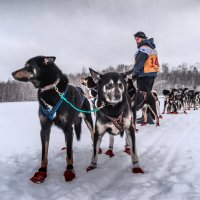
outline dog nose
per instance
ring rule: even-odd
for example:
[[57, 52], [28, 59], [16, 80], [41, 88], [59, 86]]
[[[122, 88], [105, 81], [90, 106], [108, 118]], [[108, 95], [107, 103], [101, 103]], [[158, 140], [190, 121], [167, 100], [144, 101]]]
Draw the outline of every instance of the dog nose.
[[12, 72], [12, 76], [15, 77], [16, 72]]
[[120, 99], [121, 97], [120, 93], [115, 93], [114, 97], [116, 98], [114, 99]]

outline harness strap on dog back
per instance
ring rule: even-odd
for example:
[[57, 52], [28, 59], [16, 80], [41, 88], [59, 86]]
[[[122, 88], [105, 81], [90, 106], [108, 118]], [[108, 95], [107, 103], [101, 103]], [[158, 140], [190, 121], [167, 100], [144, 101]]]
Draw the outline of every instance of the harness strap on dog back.
[[[40, 108], [44, 114], [45, 114], [48, 119], [52, 121], [56, 116], [56, 113], [59, 108], [61, 105], [63, 101], [63, 99], [59, 99], [61, 100], [53, 107], [48, 109], [44, 108], [40, 103]], [[63, 96], [66, 96], [67, 90], [67, 88], [63, 94]]]

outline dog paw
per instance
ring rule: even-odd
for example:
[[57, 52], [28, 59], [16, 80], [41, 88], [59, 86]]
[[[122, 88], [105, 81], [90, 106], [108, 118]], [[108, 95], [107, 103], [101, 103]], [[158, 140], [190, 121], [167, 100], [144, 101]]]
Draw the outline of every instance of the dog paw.
[[143, 169], [139, 167], [136, 167], [132, 169], [132, 172], [135, 173], [144, 173]]
[[75, 172], [72, 170], [66, 170], [64, 173], [65, 180], [66, 182], [71, 181], [75, 178]]
[[102, 150], [103, 149], [99, 148], [98, 154], [102, 154]]
[[104, 153], [110, 157], [110, 158], [114, 156], [115, 156], [112, 150], [110, 149], [108, 150]]
[[147, 124], [147, 122], [144, 122], [140, 125], [142, 126], [146, 126]]
[[159, 115], [159, 118], [162, 119], [164, 117], [161, 115]]
[[61, 149], [62, 151], [68, 149], [66, 147], [62, 147]]
[[184, 114], [188, 114], [185, 110], [184, 113]]
[[156, 127], [160, 126], [160, 125], [159, 121], [157, 124], [156, 122]]
[[36, 172], [32, 178], [30, 180], [34, 183], [39, 184], [44, 182], [44, 181], [47, 176], [47, 172]]
[[128, 154], [129, 155], [131, 155], [131, 149], [129, 148], [125, 148], [124, 152]]
[[88, 167], [87, 167], [86, 171], [88, 172], [95, 169], [97, 167], [90, 166]]

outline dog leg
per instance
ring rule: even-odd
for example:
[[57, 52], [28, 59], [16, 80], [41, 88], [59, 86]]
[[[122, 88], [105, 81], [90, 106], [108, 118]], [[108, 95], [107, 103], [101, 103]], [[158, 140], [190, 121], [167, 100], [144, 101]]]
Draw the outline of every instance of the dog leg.
[[130, 130], [126, 130], [127, 138], [129, 144], [131, 149], [131, 160], [132, 158], [133, 167], [132, 172], [135, 173], [143, 173], [145, 172], [141, 169], [143, 168], [140, 168], [137, 154], [136, 149], [135, 138], [135, 134], [134, 129], [131, 125], [129, 129]]
[[161, 114], [160, 107], [160, 101], [158, 99], [156, 102], [156, 107], [158, 114], [158, 115], [160, 119], [163, 118]]
[[142, 109], [142, 111], [144, 119], [143, 124], [142, 122], [141, 126], [146, 126], [147, 122], [147, 111], [148, 105], [146, 104], [145, 103]]
[[35, 183], [39, 184], [43, 182], [47, 176], [47, 172], [48, 158], [48, 151], [50, 135], [50, 129], [52, 124], [45, 119], [45, 117], [41, 116], [40, 117], [41, 125], [41, 129], [40, 133], [42, 146], [42, 152], [41, 167], [34, 175], [30, 180]]
[[90, 166], [86, 169], [87, 172], [96, 168], [98, 159], [98, 153], [97, 153], [99, 150], [101, 142], [104, 132], [100, 134], [99, 133], [96, 127], [95, 128], [94, 138], [93, 145], [93, 155], [92, 157]]
[[183, 109], [183, 113], [186, 114], [187, 114], [186, 109], [185, 103], [184, 100], [181, 100], [181, 102]]
[[[82, 115], [86, 116], [84, 118], [84, 120], [91, 134], [91, 138], [93, 142], [94, 139], [94, 135], [93, 122], [92, 117], [90, 113], [86, 113]], [[99, 148], [98, 154], [102, 154], [102, 150], [103, 149]]]
[[161, 125], [159, 123], [159, 118], [157, 113], [156, 104], [155, 100], [152, 98], [152, 100], [149, 104], [149, 107], [151, 111], [155, 117], [156, 122], [156, 126], [157, 126]]
[[131, 151], [130, 146], [128, 140], [127, 134], [126, 133], [125, 144], [125, 148], [124, 152], [128, 154], [129, 155], [131, 155]]
[[136, 108], [136, 104], [135, 104], [132, 109], [133, 115], [132, 119], [133, 123], [133, 125], [135, 132], [138, 132], [137, 126], [136, 123], [137, 125], [136, 120], [137, 116], [136, 115], [136, 111], [137, 113]]
[[166, 107], [167, 103], [167, 100], [165, 98], [164, 102], [164, 106], [162, 114], [166, 113], [165, 112]]
[[109, 135], [109, 149], [104, 153], [107, 155], [111, 158], [111, 157], [115, 156], [113, 152], [114, 140], [114, 136], [110, 134]]
[[94, 137], [93, 123], [91, 114], [87, 113], [86, 114], [85, 112], [84, 117], [85, 115], [84, 120], [89, 130], [91, 135], [91, 138], [93, 141]]
[[73, 129], [71, 124], [68, 125], [67, 124], [64, 130], [66, 146], [67, 146], [66, 157], [67, 167], [65, 173], [64, 171], [64, 175], [66, 182], [71, 181], [75, 178], [75, 174], [73, 164], [73, 146], [72, 148], [73, 142]]
[[177, 109], [177, 105], [176, 107], [175, 101], [173, 105], [174, 110], [174, 114], [178, 114]]

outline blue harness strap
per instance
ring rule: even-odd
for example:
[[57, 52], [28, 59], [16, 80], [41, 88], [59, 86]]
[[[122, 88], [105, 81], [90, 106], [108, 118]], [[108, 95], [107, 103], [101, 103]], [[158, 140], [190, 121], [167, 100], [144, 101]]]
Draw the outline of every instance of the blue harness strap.
[[[52, 121], [56, 116], [56, 113], [59, 108], [61, 105], [63, 101], [62, 97], [59, 102], [53, 107], [50, 109], [48, 109], [44, 108], [40, 103], [40, 108], [43, 113], [45, 114], [48, 119]], [[65, 97], [67, 93], [67, 89], [66, 89], [63, 95]]]
[[94, 99], [93, 97], [93, 101], [91, 98], [91, 102], [94, 104], [92, 105], [96, 105], [97, 97], [95, 97]]

